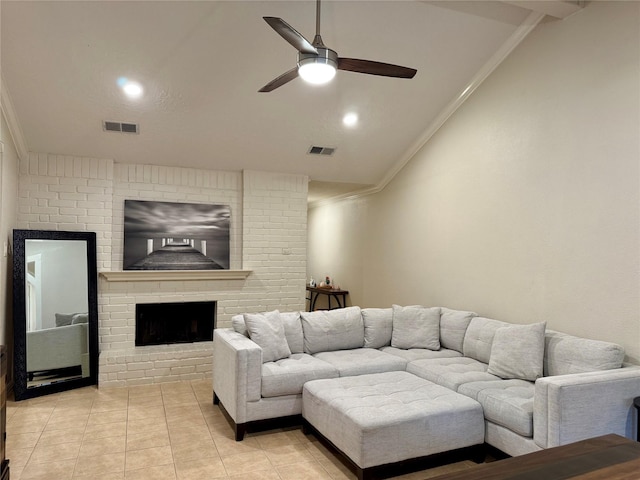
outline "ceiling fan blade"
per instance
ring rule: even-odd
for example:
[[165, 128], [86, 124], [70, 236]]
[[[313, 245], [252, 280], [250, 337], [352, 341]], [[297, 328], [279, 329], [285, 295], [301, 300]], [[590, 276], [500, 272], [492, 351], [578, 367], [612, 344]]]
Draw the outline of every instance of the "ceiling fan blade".
[[262, 17], [275, 31], [289, 43], [300, 52], [314, 54], [318, 53], [315, 47], [301, 34], [279, 17]]
[[294, 79], [298, 77], [298, 68], [296, 67], [283, 74], [273, 80], [260, 89], [259, 92], [270, 92]]
[[338, 63], [338, 69], [353, 72], [383, 76], [403, 78], [413, 78], [417, 72], [416, 69], [390, 64], [366, 60], [346, 58], [339, 58]]

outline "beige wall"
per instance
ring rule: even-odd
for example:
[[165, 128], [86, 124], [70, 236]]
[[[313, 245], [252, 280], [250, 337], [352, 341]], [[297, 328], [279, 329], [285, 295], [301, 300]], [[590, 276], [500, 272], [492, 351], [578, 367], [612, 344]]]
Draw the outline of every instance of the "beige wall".
[[[591, 2], [584, 10], [565, 20], [542, 23], [500, 66], [381, 193], [310, 210], [309, 273], [330, 271], [333, 276], [351, 280], [352, 302], [366, 306], [419, 303], [474, 310], [480, 314], [517, 323], [547, 321], [550, 328], [623, 344], [631, 360], [640, 361], [640, 54], [640, 4], [633, 2]], [[340, 226], [340, 243], [331, 249], [316, 243], [319, 236], [332, 238], [331, 226]]]
[[[356, 200], [349, 202], [342, 202], [334, 204], [329, 208], [312, 209], [309, 213], [308, 232], [308, 243], [307, 280], [313, 277], [318, 283], [328, 275], [334, 280], [334, 285], [342, 287], [350, 292], [347, 303], [353, 305], [362, 305], [364, 300], [364, 267], [368, 245], [368, 240], [364, 234], [367, 221], [368, 203], [364, 200]], [[323, 308], [327, 306], [326, 298], [320, 296], [317, 301], [316, 308]]]
[[4, 115], [0, 114], [1, 127], [0, 132], [1, 151], [0, 156], [0, 178], [1, 182], [0, 201], [0, 251], [2, 255], [0, 255], [0, 344], [8, 346], [9, 372], [8, 378], [11, 379], [12, 357], [12, 334], [13, 330], [12, 305], [12, 256], [3, 256], [5, 241], [9, 244], [16, 221], [16, 211], [19, 158], [15, 149]]

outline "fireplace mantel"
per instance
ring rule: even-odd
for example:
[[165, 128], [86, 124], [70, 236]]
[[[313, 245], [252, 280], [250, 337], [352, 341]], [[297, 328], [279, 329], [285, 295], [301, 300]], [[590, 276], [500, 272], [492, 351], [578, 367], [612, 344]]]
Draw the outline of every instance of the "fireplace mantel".
[[128, 270], [124, 271], [103, 271], [98, 274], [110, 282], [133, 282], [156, 281], [178, 281], [201, 280], [245, 280], [252, 272], [252, 270]]

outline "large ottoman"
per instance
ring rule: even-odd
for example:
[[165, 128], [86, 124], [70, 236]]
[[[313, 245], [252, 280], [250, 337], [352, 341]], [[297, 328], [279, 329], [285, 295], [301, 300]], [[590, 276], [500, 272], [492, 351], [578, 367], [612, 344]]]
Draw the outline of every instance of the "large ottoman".
[[484, 419], [481, 405], [472, 399], [403, 371], [317, 380], [306, 382], [303, 389], [302, 414], [305, 421], [346, 456], [355, 465], [358, 479], [368, 479], [383, 467], [410, 459], [420, 458], [454, 450], [474, 451], [466, 447], [482, 445], [484, 441]]

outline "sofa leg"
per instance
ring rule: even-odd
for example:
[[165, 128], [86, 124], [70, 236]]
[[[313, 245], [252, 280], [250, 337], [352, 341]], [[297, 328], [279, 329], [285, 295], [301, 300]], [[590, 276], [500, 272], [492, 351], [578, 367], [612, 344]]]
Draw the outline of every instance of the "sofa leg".
[[485, 444], [481, 444], [474, 447], [472, 447], [471, 460], [477, 464], [481, 464], [485, 462], [487, 454], [487, 450], [486, 449]]
[[373, 478], [372, 473], [372, 469], [371, 468], [367, 468], [363, 469], [359, 467], [356, 467], [356, 474], [357, 480], [372, 480]]
[[247, 430], [248, 423], [236, 423], [226, 410], [223, 403], [220, 400], [218, 396], [214, 393], [213, 403], [216, 405], [219, 405], [220, 410], [232, 427], [234, 431], [236, 441], [242, 441]]
[[303, 434], [308, 435], [313, 433], [313, 429], [312, 428], [306, 419], [303, 418], [302, 423], [302, 430]]
[[235, 424], [235, 440], [238, 442], [243, 440], [246, 430], [246, 423], [242, 423], [240, 424]]

